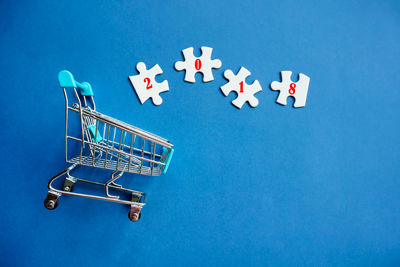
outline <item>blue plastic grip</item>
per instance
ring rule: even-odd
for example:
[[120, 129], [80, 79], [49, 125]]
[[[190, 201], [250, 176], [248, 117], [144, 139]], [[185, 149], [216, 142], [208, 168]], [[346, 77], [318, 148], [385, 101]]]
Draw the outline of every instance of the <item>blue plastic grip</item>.
[[173, 153], [174, 153], [174, 149], [171, 148], [171, 149], [166, 160], [163, 170], [163, 174], [165, 174], [167, 171], [169, 166], [172, 159]]
[[77, 86], [74, 79], [72, 74], [68, 71], [67, 70], [63, 70], [59, 72], [58, 77], [59, 83], [62, 88], [77, 88]]
[[93, 91], [90, 84], [87, 82], [79, 83], [75, 81], [79, 88], [80, 88], [80, 92], [82, 96], [94, 96]]
[[59, 72], [58, 77], [59, 83], [62, 88], [79, 88], [82, 96], [94, 96], [93, 91], [91, 86], [89, 83], [85, 82], [80, 83], [76, 81], [75, 80], [71, 72], [70, 72], [66, 70], [63, 70]]
[[[103, 139], [98, 129], [97, 131], [97, 135], [96, 132], [96, 125], [91, 125], [87, 126], [89, 130], [92, 137], [92, 141], [97, 143], [101, 141], [102, 139], [103, 141]], [[96, 140], [94, 140], [95, 138], [96, 136]]]

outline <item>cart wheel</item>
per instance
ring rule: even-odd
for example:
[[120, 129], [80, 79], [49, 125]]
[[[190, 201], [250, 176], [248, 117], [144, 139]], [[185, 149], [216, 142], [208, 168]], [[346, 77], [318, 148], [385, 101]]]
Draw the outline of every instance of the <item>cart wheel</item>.
[[64, 184], [62, 188], [64, 192], [65, 191], [68, 192], [72, 192], [73, 190], [73, 185], [66, 185]]
[[141, 213], [139, 209], [139, 211], [133, 209], [132, 208], [128, 214], [129, 219], [133, 222], [134, 222], [138, 221], [141, 217]]
[[71, 180], [67, 179], [65, 179], [65, 180], [62, 187], [63, 191], [70, 192], [74, 191], [73, 190], [73, 189], [75, 182]]
[[48, 195], [44, 201], [44, 204], [45, 208], [50, 209], [48, 210], [52, 210], [56, 208], [57, 208], [58, 204], [58, 199], [56, 198], [57, 199], [51, 198], [50, 199]]

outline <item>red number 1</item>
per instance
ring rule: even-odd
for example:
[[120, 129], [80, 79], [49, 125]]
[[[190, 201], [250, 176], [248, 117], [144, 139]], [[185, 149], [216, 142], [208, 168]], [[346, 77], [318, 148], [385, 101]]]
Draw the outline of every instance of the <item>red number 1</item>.
[[238, 84], [240, 84], [240, 93], [243, 93], [243, 81], [242, 81]]
[[147, 83], [146, 89], [148, 90], [152, 88], [152, 86], [150, 82], [150, 78], [146, 78], [145, 77], [144, 82], [148, 82]]

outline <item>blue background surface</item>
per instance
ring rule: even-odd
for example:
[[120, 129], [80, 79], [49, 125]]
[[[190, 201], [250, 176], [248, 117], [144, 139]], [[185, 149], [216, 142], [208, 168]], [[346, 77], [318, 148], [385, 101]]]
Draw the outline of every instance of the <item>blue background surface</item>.
[[[0, 264], [4, 266], [103, 266], [107, 265], [144, 266], [277, 266], [316, 265], [388, 266], [400, 264], [400, 237], [399, 122], [400, 2], [394, 1], [284, 1], [157, 1], [0, 1], [0, 68], [1, 94], [0, 103], [2, 152], [1, 157], [1, 174]], [[69, 69], [79, 81], [89, 81], [93, 86], [99, 111], [170, 139], [177, 150], [167, 175], [152, 177], [125, 174], [121, 182], [149, 195], [139, 223], [131, 223], [127, 217], [128, 208], [122, 205], [73, 197], [61, 197], [59, 207], [51, 212], [42, 207], [48, 179], [66, 167], [63, 156], [64, 100], [57, 81], [57, 72], [63, 69]], [[165, 102], [156, 107], [149, 101], [140, 105], [127, 77], [136, 73], [135, 65], [140, 60], [150, 67], [158, 63], [164, 72], [157, 80], [168, 79], [170, 91], [161, 95]], [[221, 58], [222, 68], [213, 71], [215, 80], [204, 84], [197, 73], [195, 85], [183, 82], [184, 72], [174, 71], [173, 64], [182, 59], [181, 50], [194, 45], [197, 57], [203, 45], [213, 47], [213, 58]], [[259, 80], [264, 90], [257, 95], [260, 103], [255, 109], [245, 105], [240, 111], [230, 104], [236, 93], [224, 97], [218, 88], [227, 82], [222, 75], [225, 69], [239, 70], [242, 65], [253, 73], [246, 81]], [[278, 93], [269, 89], [269, 83], [280, 78], [280, 70], [292, 70], [296, 81], [299, 72], [311, 77], [307, 107], [296, 109], [275, 103]], [[111, 172], [81, 169], [86, 177], [106, 180]]]

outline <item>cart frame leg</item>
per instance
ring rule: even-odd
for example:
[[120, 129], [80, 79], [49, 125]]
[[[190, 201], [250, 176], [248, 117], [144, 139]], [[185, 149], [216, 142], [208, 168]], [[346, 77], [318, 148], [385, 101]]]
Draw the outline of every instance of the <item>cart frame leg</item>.
[[116, 196], [109, 194], [109, 188], [110, 184], [113, 184], [115, 188], [115, 186], [123, 188], [122, 187], [122, 186], [115, 184], [114, 181], [115, 181], [121, 177], [124, 173], [125, 172], [121, 172], [116, 175], [115, 174], [119, 171], [114, 171], [111, 176], [112, 177], [105, 185], [105, 193], [107, 197], [112, 198], [119, 199], [119, 196]]

